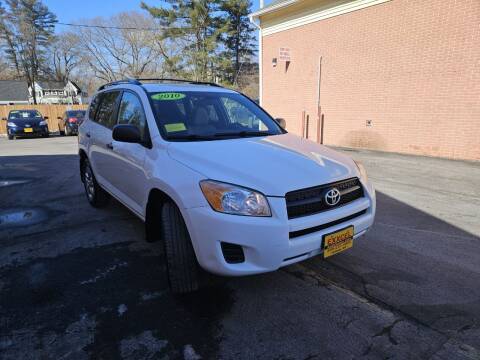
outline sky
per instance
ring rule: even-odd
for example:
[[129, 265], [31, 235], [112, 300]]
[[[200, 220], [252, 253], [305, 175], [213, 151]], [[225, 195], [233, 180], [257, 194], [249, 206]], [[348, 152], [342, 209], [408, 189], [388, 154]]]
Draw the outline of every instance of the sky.
[[[109, 17], [123, 11], [137, 10], [142, 11], [140, 7], [141, 0], [84, 0], [78, 1], [56, 0], [43, 0], [50, 10], [56, 14], [59, 22], [63, 22], [67, 23], [72, 22], [77, 22], [81, 19], [86, 19], [100, 16], [103, 17]], [[161, 1], [157, 0], [145, 0], [146, 4], [153, 5], [161, 4]], [[257, 10], [259, 5], [259, 0], [252, 0], [253, 4], [253, 10]], [[57, 31], [62, 32], [60, 31], [66, 30], [65, 26], [57, 25]], [[271, 1], [267, 0], [264, 2], [267, 4]]]

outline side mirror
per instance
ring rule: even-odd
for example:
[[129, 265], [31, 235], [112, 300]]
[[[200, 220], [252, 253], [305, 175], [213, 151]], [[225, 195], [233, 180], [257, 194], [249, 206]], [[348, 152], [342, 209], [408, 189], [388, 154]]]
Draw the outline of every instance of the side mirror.
[[50, 118], [48, 116], [44, 116], [43, 118], [44, 120], [48, 120]]
[[281, 118], [276, 118], [275, 120], [279, 126], [283, 129], [287, 128], [286, 127], [286, 123], [285, 119]]
[[122, 124], [116, 125], [113, 129], [112, 136], [115, 141], [131, 143], [142, 143], [141, 135], [139, 130], [137, 126], [128, 124]]

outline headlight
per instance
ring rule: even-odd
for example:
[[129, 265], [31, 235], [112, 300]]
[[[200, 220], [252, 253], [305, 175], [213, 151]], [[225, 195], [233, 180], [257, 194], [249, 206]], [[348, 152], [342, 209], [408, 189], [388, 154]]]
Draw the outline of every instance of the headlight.
[[7, 122], [7, 126], [14, 127], [18, 126], [13, 122]]
[[211, 180], [204, 180], [200, 182], [201, 190], [212, 208], [216, 211], [229, 214], [251, 216], [267, 217], [271, 216], [270, 208], [267, 200], [265, 196], [253, 190], [229, 184]]
[[359, 171], [362, 179], [366, 181], [368, 180], [367, 172], [366, 171], [364, 165], [359, 161], [355, 161], [354, 159], [355, 164], [356, 164]]
[[39, 125], [42, 126], [47, 125], [47, 121], [43, 120], [39, 122]]

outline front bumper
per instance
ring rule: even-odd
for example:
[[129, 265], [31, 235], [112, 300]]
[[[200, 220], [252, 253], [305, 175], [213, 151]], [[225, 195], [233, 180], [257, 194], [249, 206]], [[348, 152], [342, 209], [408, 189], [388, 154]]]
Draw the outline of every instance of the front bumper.
[[[369, 184], [364, 184], [365, 196], [338, 208], [313, 215], [288, 220], [285, 198], [275, 197], [268, 198], [272, 212], [272, 217], [255, 217], [228, 215], [216, 212], [209, 207], [201, 207], [186, 209], [184, 215], [198, 261], [203, 268], [209, 271], [220, 275], [237, 276], [273, 271], [281, 267], [304, 260], [322, 253], [322, 239], [324, 235], [343, 228], [350, 225], [354, 225], [354, 239], [363, 235], [373, 223], [375, 214], [376, 201], [373, 186]], [[241, 245], [245, 256], [245, 262], [233, 264], [226, 262], [221, 249], [221, 242], [226, 242]], [[289, 233], [311, 228], [345, 218], [358, 213], [362, 214], [344, 222], [337, 223], [330, 227], [304, 235], [290, 238]]]
[[49, 133], [48, 126], [37, 126], [30, 128], [33, 130], [30, 132], [25, 132], [25, 128], [17, 127], [8, 127], [7, 130], [8, 134], [14, 136], [21, 136], [23, 137], [45, 135]]

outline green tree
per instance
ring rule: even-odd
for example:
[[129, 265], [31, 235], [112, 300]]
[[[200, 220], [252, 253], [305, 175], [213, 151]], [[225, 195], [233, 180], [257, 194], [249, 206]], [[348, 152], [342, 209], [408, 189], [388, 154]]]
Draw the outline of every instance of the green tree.
[[8, 62], [15, 70], [17, 77], [21, 76], [21, 71], [19, 62], [17, 56], [14, 39], [14, 35], [8, 23], [7, 16], [7, 12], [0, 1], [0, 33], [1, 47], [5, 54]]
[[6, 0], [7, 8], [0, 13], [1, 18], [0, 25], [0, 38], [5, 42], [5, 54], [8, 61], [15, 67], [18, 74], [24, 76], [29, 84], [33, 89], [32, 93], [35, 105], [36, 103], [36, 95], [34, 89], [35, 81], [42, 75], [46, 73], [47, 55], [48, 48], [54, 39], [54, 27], [57, 20], [55, 15], [39, 0]]
[[241, 71], [242, 63], [249, 61], [255, 52], [254, 31], [253, 27], [249, 20], [248, 15], [251, 11], [252, 4], [250, 0], [222, 0], [219, 8], [227, 15], [224, 19], [226, 31], [222, 33], [221, 39], [225, 48], [222, 53], [223, 65], [222, 67], [226, 75], [227, 80], [233, 84], [237, 84], [239, 75]]
[[154, 18], [158, 19], [159, 23], [164, 29], [160, 37], [182, 47], [182, 63], [177, 67], [177, 71], [184, 70], [185, 75], [192, 74], [194, 80], [210, 81], [215, 79], [218, 59], [217, 55], [218, 43], [221, 34], [225, 29], [224, 23], [221, 21], [220, 0], [162, 0], [165, 6], [159, 7], [151, 7], [144, 3], [141, 6], [149, 12]]

